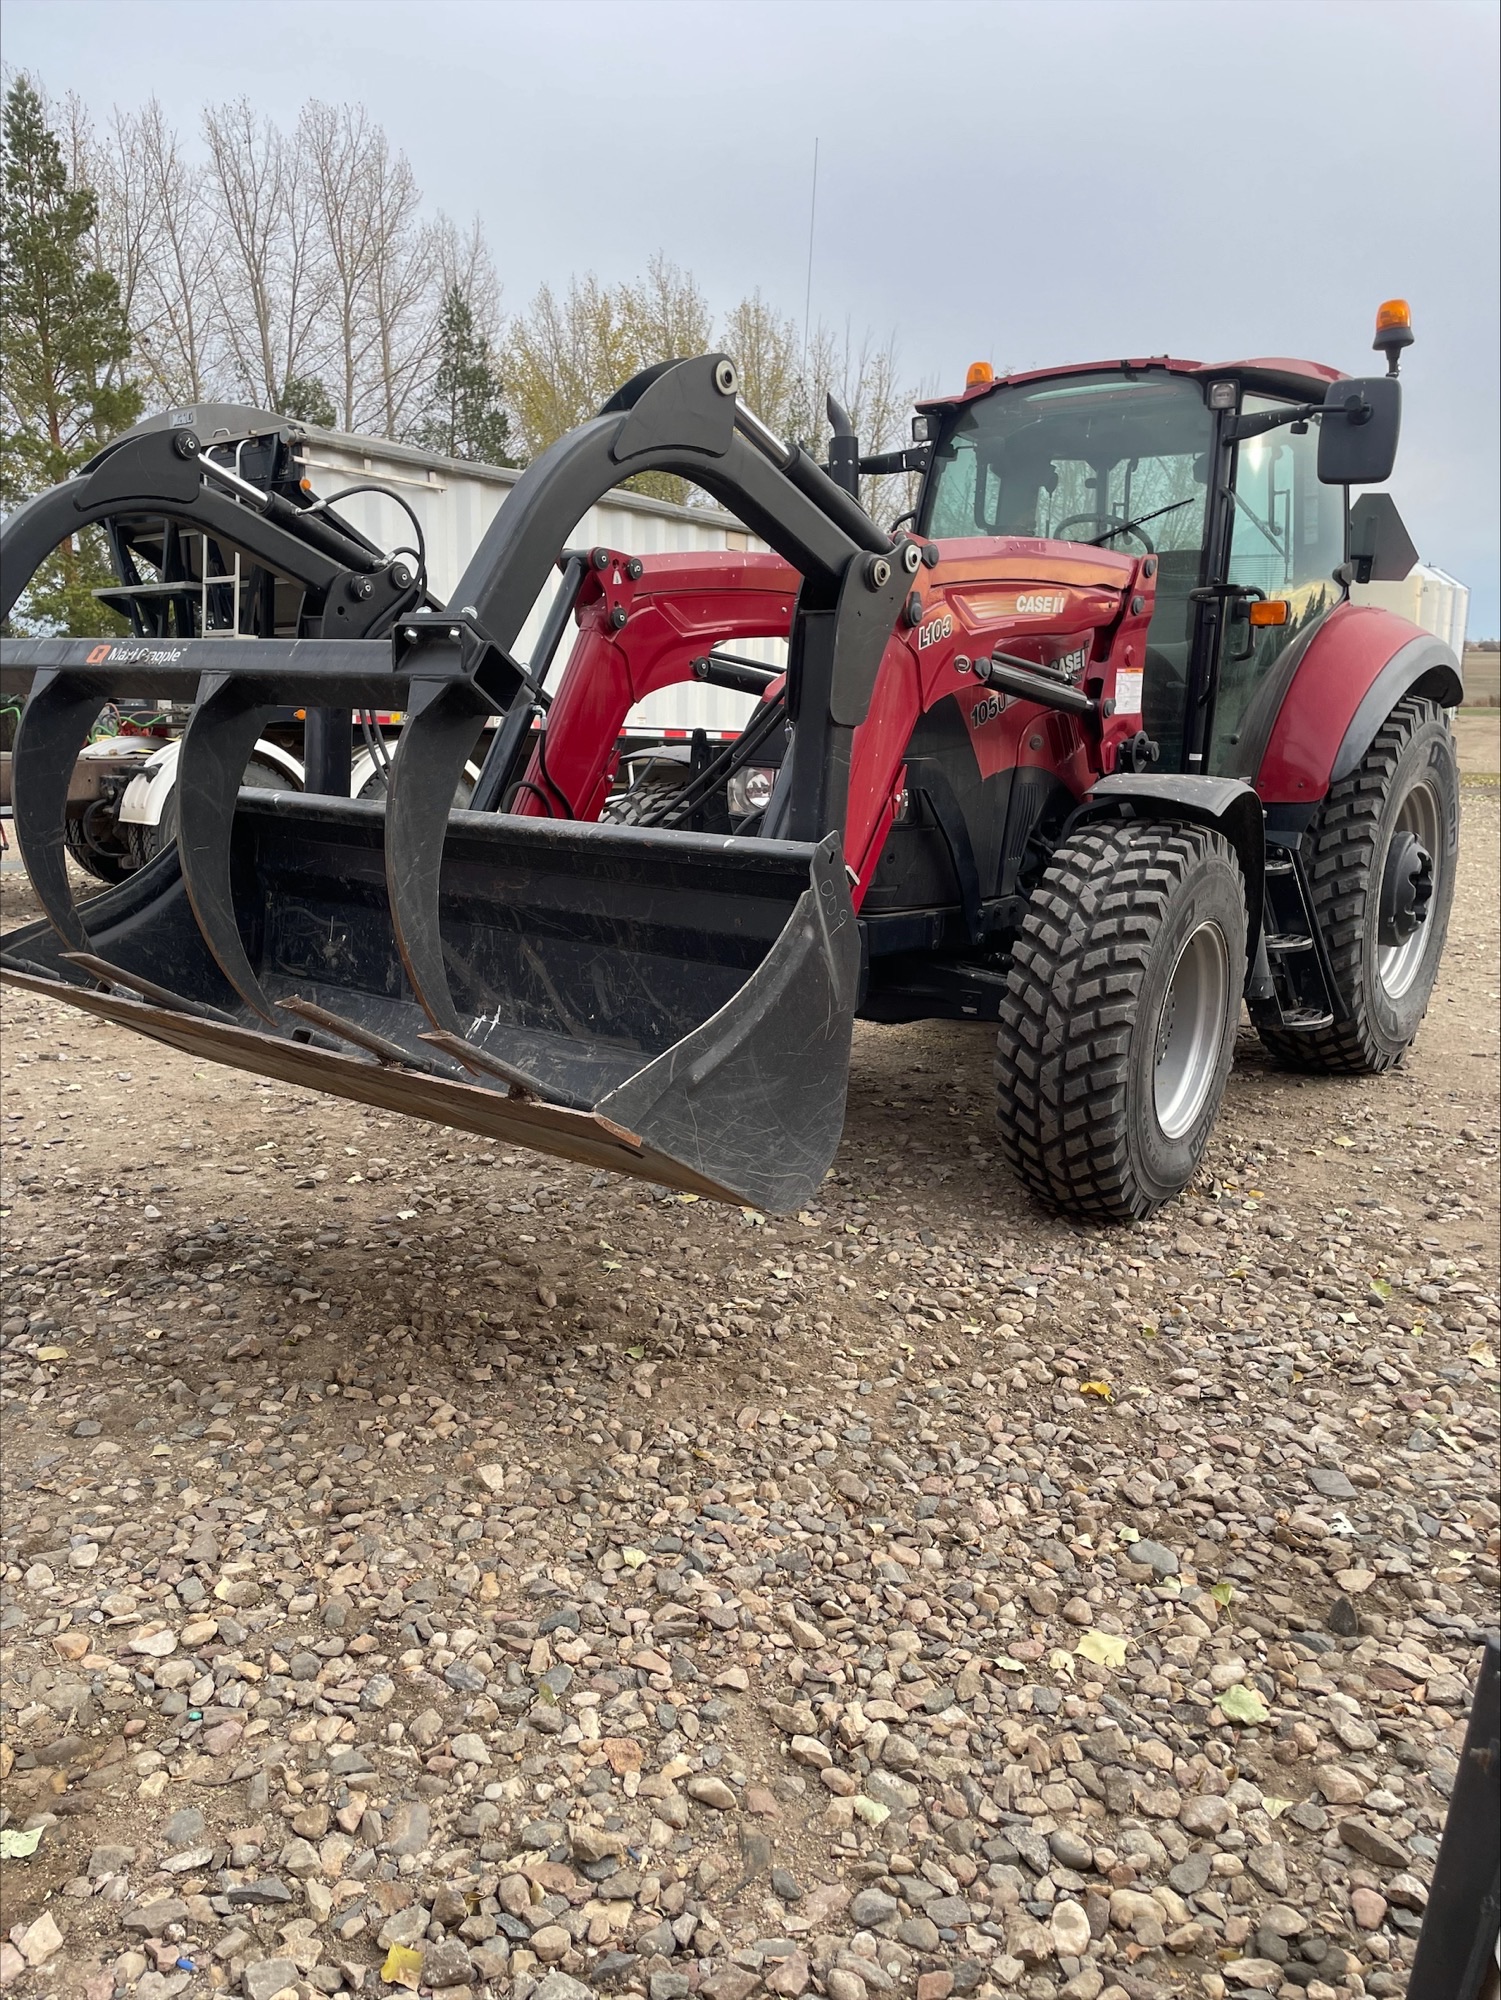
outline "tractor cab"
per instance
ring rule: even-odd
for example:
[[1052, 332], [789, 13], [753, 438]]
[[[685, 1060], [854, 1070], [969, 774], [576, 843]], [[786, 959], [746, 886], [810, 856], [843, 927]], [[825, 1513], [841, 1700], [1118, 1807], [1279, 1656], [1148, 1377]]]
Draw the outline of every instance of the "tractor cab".
[[914, 428], [931, 443], [917, 523], [934, 540], [1003, 536], [1070, 542], [1156, 557], [1156, 598], [1146, 648], [1143, 719], [1161, 770], [1254, 776], [1273, 721], [1290, 667], [1324, 616], [1347, 595], [1346, 484], [1331, 478], [1350, 469], [1344, 427], [1346, 390], [1360, 401], [1362, 445], [1374, 444], [1373, 424], [1396, 440], [1395, 381], [1352, 382], [1320, 364], [1272, 359], [1216, 366], [1163, 358], [1093, 365], [993, 379], [981, 363], [960, 398], [923, 404]]

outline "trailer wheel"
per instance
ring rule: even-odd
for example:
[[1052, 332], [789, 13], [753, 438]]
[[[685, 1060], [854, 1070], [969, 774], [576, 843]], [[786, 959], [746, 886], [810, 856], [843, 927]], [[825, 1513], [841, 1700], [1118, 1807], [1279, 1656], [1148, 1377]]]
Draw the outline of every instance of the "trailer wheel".
[[[135, 865], [127, 846], [121, 849], [107, 848], [90, 837], [94, 829], [86, 818], [79, 820], [67, 818], [63, 826], [63, 839], [69, 858], [99, 881], [109, 884], [117, 884], [124, 881]], [[109, 830], [107, 826], [101, 829], [107, 839]]]
[[[176, 842], [178, 832], [178, 795], [175, 783], [165, 799], [158, 821], [152, 824], [132, 823], [125, 828], [135, 868], [143, 867]], [[301, 788], [280, 766], [253, 752], [246, 766], [241, 785], [276, 791], [296, 791]]]
[[1393, 709], [1357, 770], [1332, 788], [1302, 846], [1314, 906], [1348, 1018], [1307, 1034], [1264, 1028], [1260, 1037], [1270, 1053], [1290, 1067], [1334, 1073], [1376, 1074], [1394, 1065], [1412, 1043], [1428, 1006], [1445, 943], [1456, 872], [1460, 779], [1453, 736], [1443, 707], [1431, 700], [1412, 697]]
[[1231, 844], [1213, 830], [1184, 824], [1128, 823], [1084, 827], [1056, 852], [1033, 897], [1014, 950], [1001, 1010], [996, 1066], [1000, 1146], [1016, 1174], [1035, 1195], [1061, 1209], [1103, 1220], [1142, 1219], [1183, 1190], [1201, 1161], [1230, 1070], [1244, 982], [1246, 921], [1243, 879]]

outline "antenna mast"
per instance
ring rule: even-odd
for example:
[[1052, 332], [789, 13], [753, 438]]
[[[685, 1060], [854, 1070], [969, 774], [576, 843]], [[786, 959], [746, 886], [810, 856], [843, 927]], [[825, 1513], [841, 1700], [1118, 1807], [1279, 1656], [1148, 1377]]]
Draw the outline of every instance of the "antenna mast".
[[814, 255], [814, 241], [819, 150], [819, 139], [815, 136], [812, 177], [805, 299], [805, 310], [802, 349], [802, 371], [806, 379], [811, 310], [811, 295]]

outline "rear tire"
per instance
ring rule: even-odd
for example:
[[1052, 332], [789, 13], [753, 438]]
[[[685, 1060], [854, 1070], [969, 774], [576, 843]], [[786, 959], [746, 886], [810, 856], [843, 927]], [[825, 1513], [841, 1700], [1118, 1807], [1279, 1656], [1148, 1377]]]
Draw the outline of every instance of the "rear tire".
[[1015, 947], [1001, 1008], [996, 1067], [1000, 1145], [1015, 1173], [1036, 1196], [1063, 1210], [1108, 1221], [1142, 1219], [1182, 1191], [1201, 1163], [1231, 1065], [1245, 975], [1245, 896], [1241, 873], [1231, 844], [1210, 829], [1182, 824], [1130, 823], [1087, 826], [1058, 850], [1035, 892]]
[[[1332, 788], [1302, 846], [1314, 909], [1349, 1018], [1308, 1034], [1262, 1028], [1261, 1040], [1271, 1055], [1289, 1067], [1328, 1073], [1377, 1074], [1399, 1061], [1417, 1034], [1432, 992], [1445, 942], [1456, 873], [1459, 805], [1459, 775], [1452, 731], [1439, 703], [1412, 697], [1393, 709], [1356, 771]], [[1410, 928], [1415, 903], [1423, 908], [1422, 920]], [[1412, 844], [1430, 865], [1425, 869]]]

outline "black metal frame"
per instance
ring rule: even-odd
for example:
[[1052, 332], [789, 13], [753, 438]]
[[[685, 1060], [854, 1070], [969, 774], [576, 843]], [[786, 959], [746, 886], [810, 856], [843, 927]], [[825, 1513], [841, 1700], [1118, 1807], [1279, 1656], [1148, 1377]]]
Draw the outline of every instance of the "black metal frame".
[[1501, 1929], [1501, 1639], [1487, 1635], [1470, 1718], [1451, 1797], [1408, 1988], [1409, 2000], [1477, 2000], [1497, 1987], [1498, 1933]]

